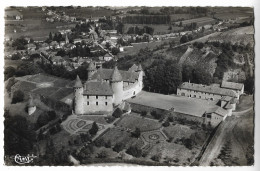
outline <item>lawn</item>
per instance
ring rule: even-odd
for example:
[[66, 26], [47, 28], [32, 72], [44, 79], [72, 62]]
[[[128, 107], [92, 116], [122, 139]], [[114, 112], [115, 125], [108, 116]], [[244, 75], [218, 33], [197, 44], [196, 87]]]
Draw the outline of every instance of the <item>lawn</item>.
[[16, 89], [18, 89], [22, 91], [28, 92], [31, 91], [36, 88], [36, 85], [32, 83], [23, 81], [19, 81], [19, 82], [15, 84]]
[[192, 135], [191, 134], [195, 132], [196, 131], [189, 128], [191, 127], [184, 125], [177, 124], [175, 125], [171, 125], [167, 127], [163, 128], [164, 133], [169, 137], [173, 138], [172, 142], [174, 142], [176, 139], [181, 138], [183, 137], [188, 138]]
[[254, 106], [254, 99], [252, 98], [255, 98], [251, 95], [241, 95], [240, 97], [239, 104], [237, 104], [236, 109], [236, 111], [242, 111], [247, 109], [253, 106]]
[[25, 62], [21, 60], [13, 60], [5, 59], [4, 61], [5, 67], [4, 65], [5, 68], [11, 66], [15, 68], [16, 68], [23, 63]]
[[80, 119], [87, 120], [95, 121], [94, 122], [105, 125], [108, 124], [105, 119], [104, 116], [96, 116], [86, 115], [82, 115], [77, 117]]
[[44, 96], [47, 97], [51, 96], [52, 94], [59, 90], [59, 88], [53, 87], [50, 87], [46, 88], [39, 88], [34, 90], [33, 93], [39, 94]]
[[124, 127], [128, 128], [132, 130], [135, 130], [136, 127], [140, 128], [141, 131], [148, 131], [158, 129], [161, 127], [161, 123], [160, 123], [157, 121], [151, 119], [138, 117], [139, 116], [134, 116], [130, 114], [122, 118], [117, 124], [117, 126]]
[[60, 88], [59, 90], [51, 95], [51, 98], [56, 100], [60, 100], [65, 97], [72, 93], [73, 93], [73, 89], [71, 88]]
[[62, 79], [57, 78], [54, 82], [53, 82], [55, 87], [66, 87], [67, 85], [68, 84], [73, 81]]
[[34, 76], [33, 76], [26, 80], [31, 81], [36, 83], [51, 82], [52, 82], [56, 80], [58, 78], [50, 76], [42, 74], [38, 74]]
[[110, 140], [113, 147], [116, 143], [120, 143], [119, 142], [124, 144], [127, 149], [129, 146], [137, 144], [138, 146], [142, 146], [143, 144], [140, 138], [139, 139], [132, 137], [130, 132], [127, 132], [123, 130], [121, 130], [117, 128], [112, 128], [101, 137], [105, 140], [106, 143], [109, 139]]

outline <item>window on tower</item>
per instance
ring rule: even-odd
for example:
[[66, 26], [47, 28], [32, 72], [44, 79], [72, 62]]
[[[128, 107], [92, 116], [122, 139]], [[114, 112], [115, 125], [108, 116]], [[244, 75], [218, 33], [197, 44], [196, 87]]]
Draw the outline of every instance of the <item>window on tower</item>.
[[97, 107], [98, 106], [98, 102], [96, 102]]
[[98, 99], [98, 96], [96, 96], [96, 99]]

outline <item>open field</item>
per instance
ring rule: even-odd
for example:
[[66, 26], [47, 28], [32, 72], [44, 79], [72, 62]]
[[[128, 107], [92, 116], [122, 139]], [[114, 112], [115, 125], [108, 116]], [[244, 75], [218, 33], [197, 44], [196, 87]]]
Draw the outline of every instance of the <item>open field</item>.
[[241, 97], [240, 95], [239, 104], [237, 104], [236, 108], [236, 112], [242, 111], [247, 109], [253, 106], [254, 106], [254, 97], [251, 95], [242, 95]]
[[136, 116], [130, 114], [122, 118], [117, 124], [117, 126], [124, 127], [131, 129], [133, 132], [137, 126], [142, 131], [146, 131], [158, 129], [161, 127], [161, 123], [160, 123], [157, 121], [149, 119], [143, 118]]
[[155, 24], [151, 25], [147, 24], [149, 25], [145, 24], [144, 25], [140, 24], [124, 24], [124, 33], [128, 33], [127, 32], [130, 27], [137, 26], [140, 28], [143, 28], [145, 26], [152, 27], [154, 30], [154, 34], [165, 34], [170, 33], [175, 31], [179, 31], [183, 29], [183, 27], [172, 26], [172, 30], [169, 30], [169, 25], [165, 24]]
[[254, 30], [253, 26], [248, 26], [246, 27], [242, 27], [230, 30], [219, 34], [213, 35], [209, 37], [209, 41], [229, 42], [231, 42], [232, 44], [239, 43], [247, 45], [245, 44], [251, 43], [251, 46], [254, 45]]
[[185, 137], [187, 138], [191, 136], [191, 134], [195, 132], [196, 131], [189, 128], [191, 127], [184, 125], [177, 124], [175, 125], [171, 125], [167, 127], [163, 128], [163, 130], [166, 134], [168, 136], [174, 139], [172, 141], [173, 143], [176, 139], [180, 138]]
[[[198, 26], [201, 26], [209, 24], [213, 24], [217, 21], [215, 19], [208, 17], [203, 17], [199, 18], [196, 18], [182, 21], [182, 25], [188, 25], [192, 23], [197, 23]], [[176, 24], [178, 24], [181, 22], [176, 22]]]
[[4, 61], [5, 65], [4, 66], [5, 68], [9, 66], [11, 66], [15, 68], [17, 68], [20, 64], [25, 63], [21, 60], [13, 60], [5, 59]]
[[[45, 20], [35, 19], [24, 19], [26, 20], [16, 21], [6, 21], [5, 24], [10, 24], [7, 26], [5, 28], [5, 37], [14, 38], [18, 38], [22, 36], [30, 37], [38, 41], [43, 41], [47, 39], [49, 35], [50, 32], [54, 33], [61, 29], [57, 27], [72, 28], [76, 25], [75, 24], [59, 22], [52, 23], [44, 21]], [[16, 31], [16, 33], [14, 33], [14, 28]], [[8, 26], [10, 25], [11, 23], [11, 26]]]

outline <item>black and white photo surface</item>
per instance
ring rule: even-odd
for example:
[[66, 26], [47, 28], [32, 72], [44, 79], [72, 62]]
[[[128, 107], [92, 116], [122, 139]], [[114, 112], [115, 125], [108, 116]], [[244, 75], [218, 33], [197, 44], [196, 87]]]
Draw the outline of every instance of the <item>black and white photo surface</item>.
[[180, 166], [254, 166], [255, 142], [254, 126], [255, 111], [254, 107], [255, 77], [255, 22], [254, 7], [208, 7], [198, 6], [194, 7], [162, 6], [153, 7], [147, 6], [88, 6], [84, 4], [81, 6], [9, 6], [4, 9], [4, 116], [4, 164], [8, 166], [58, 166], [113, 165]]

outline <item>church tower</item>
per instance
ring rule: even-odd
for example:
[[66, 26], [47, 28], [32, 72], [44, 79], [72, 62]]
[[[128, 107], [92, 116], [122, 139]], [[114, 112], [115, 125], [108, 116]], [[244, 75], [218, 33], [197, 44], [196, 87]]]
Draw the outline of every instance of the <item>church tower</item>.
[[123, 99], [123, 82], [122, 77], [117, 67], [117, 65], [113, 71], [111, 78], [111, 83], [112, 89], [114, 93], [114, 104], [117, 105], [121, 104], [121, 103]]
[[84, 113], [83, 102], [84, 102], [83, 95], [83, 86], [81, 81], [78, 75], [77, 76], [74, 87], [74, 110], [75, 114], [82, 114]]
[[88, 76], [88, 80], [91, 80], [91, 78], [96, 71], [96, 67], [94, 63], [92, 62], [90, 62], [88, 68], [87, 67]]

